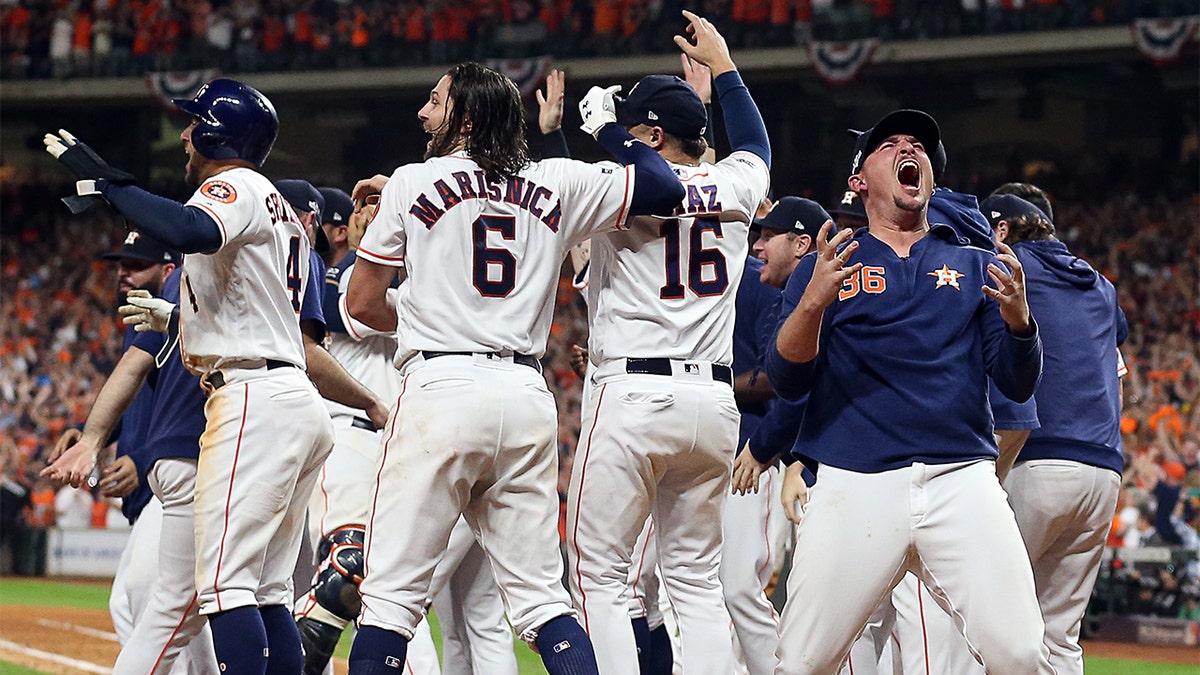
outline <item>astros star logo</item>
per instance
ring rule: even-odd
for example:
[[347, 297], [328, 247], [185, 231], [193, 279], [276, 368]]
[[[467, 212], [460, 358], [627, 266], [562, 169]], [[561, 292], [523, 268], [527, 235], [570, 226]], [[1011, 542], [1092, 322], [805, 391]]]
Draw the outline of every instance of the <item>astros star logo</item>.
[[937, 278], [935, 289], [945, 286], [950, 286], [957, 290], [962, 290], [957, 280], [965, 275], [955, 270], [948, 269], [948, 265], [944, 264], [942, 268], [931, 272], [927, 273], [928, 276], [933, 276]]

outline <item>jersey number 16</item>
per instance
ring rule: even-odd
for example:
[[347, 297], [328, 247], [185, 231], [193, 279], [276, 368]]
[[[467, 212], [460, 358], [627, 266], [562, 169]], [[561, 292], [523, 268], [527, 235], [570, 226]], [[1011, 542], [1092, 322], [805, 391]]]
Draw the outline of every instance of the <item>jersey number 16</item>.
[[[700, 298], [720, 295], [727, 289], [729, 282], [726, 259], [719, 249], [702, 247], [703, 233], [710, 230], [718, 239], [723, 238], [722, 224], [717, 218], [695, 218], [688, 229], [689, 243], [689, 258], [685, 266], [681, 260], [682, 239], [684, 227], [680, 219], [665, 220], [660, 227], [660, 234], [665, 240], [665, 266], [666, 282], [660, 289], [660, 299], [681, 299], [685, 297], [685, 290], [682, 281], [682, 268], [687, 267], [687, 287]], [[705, 266], [711, 268], [711, 278], [705, 280]]]

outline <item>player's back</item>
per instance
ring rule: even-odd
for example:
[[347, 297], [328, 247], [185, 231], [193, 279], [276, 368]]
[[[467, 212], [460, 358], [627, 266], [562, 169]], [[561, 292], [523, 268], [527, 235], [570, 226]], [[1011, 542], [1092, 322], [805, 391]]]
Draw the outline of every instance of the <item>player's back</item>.
[[559, 270], [568, 249], [594, 232], [614, 228], [624, 221], [632, 190], [631, 169], [558, 159], [532, 163], [512, 178], [489, 183], [484, 172], [468, 155], [460, 153], [398, 168], [384, 189], [377, 215], [358, 250], [358, 257], [378, 263], [395, 265], [402, 259], [408, 278], [398, 289], [397, 314], [398, 363], [417, 351], [502, 352], [539, 356], [544, 352], [550, 326]]
[[628, 229], [592, 239], [589, 292], [590, 347], [594, 363], [619, 358], [662, 358], [695, 359], [730, 365], [733, 357], [734, 302], [746, 262], [748, 226], [770, 183], [763, 160], [747, 152], [736, 152], [718, 163], [695, 166], [673, 165], [687, 192], [672, 218], [637, 218]]
[[210, 215], [221, 227], [222, 245], [216, 252], [186, 255], [181, 283], [181, 342], [187, 367], [200, 373], [242, 362], [261, 362], [265, 359], [285, 361], [304, 368], [305, 362], [298, 316], [309, 273], [309, 240], [291, 208], [266, 177], [248, 168], [233, 168], [206, 180], [186, 204]]

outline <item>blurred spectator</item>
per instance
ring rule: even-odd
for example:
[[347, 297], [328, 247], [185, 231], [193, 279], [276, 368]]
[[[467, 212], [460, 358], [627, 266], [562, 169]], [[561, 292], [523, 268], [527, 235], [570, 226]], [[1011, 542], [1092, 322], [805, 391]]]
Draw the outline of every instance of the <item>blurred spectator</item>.
[[68, 486], [58, 489], [54, 502], [55, 526], [64, 529], [85, 529], [91, 527], [93, 522], [93, 507], [94, 501], [90, 491], [83, 488], [76, 489]]

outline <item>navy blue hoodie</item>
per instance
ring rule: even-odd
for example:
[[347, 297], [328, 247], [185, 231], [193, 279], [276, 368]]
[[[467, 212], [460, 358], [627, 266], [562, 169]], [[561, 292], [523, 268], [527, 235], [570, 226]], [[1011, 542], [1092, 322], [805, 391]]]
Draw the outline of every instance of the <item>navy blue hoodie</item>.
[[[977, 199], [974, 195], [962, 193], [939, 187], [935, 189], [930, 199], [926, 220], [931, 224], [947, 224], [972, 246], [995, 252], [997, 248], [994, 242], [992, 227], [980, 210]], [[996, 430], [1018, 430], [1033, 429], [1038, 427], [1036, 403], [1034, 397], [1023, 403], [1015, 402], [1003, 396], [993, 382], [989, 387], [989, 399]]]
[[[843, 286], [843, 293], [823, 314], [817, 358], [804, 364], [786, 361], [775, 347], [768, 354], [767, 371], [779, 395], [793, 400], [811, 391], [797, 440], [802, 460], [870, 474], [919, 463], [939, 464], [998, 457], [987, 393], [988, 374], [1010, 399], [1026, 401], [1036, 389], [1041, 371], [1041, 346], [1035, 322], [1033, 336], [1021, 339], [1008, 332], [996, 303], [979, 290], [987, 281], [986, 265], [996, 261], [993, 253], [971, 246], [948, 225], [933, 224], [925, 237], [913, 244], [908, 257], [902, 258], [863, 228], [854, 235], [860, 245], [849, 262], [865, 264], [861, 276], [870, 273], [872, 280]], [[812, 275], [815, 257], [806, 255], [789, 280], [776, 332], [798, 303]]]
[[1037, 459], [1068, 459], [1121, 473], [1123, 456], [1120, 429], [1120, 408], [1117, 348], [1128, 336], [1128, 325], [1112, 284], [1083, 260], [1073, 255], [1058, 239], [1020, 242], [1013, 247], [1025, 270], [1027, 295], [1032, 314], [1036, 317], [1045, 349], [1042, 381], [1036, 393], [1040, 428], [1033, 431], [1016, 461], [1020, 462]]

